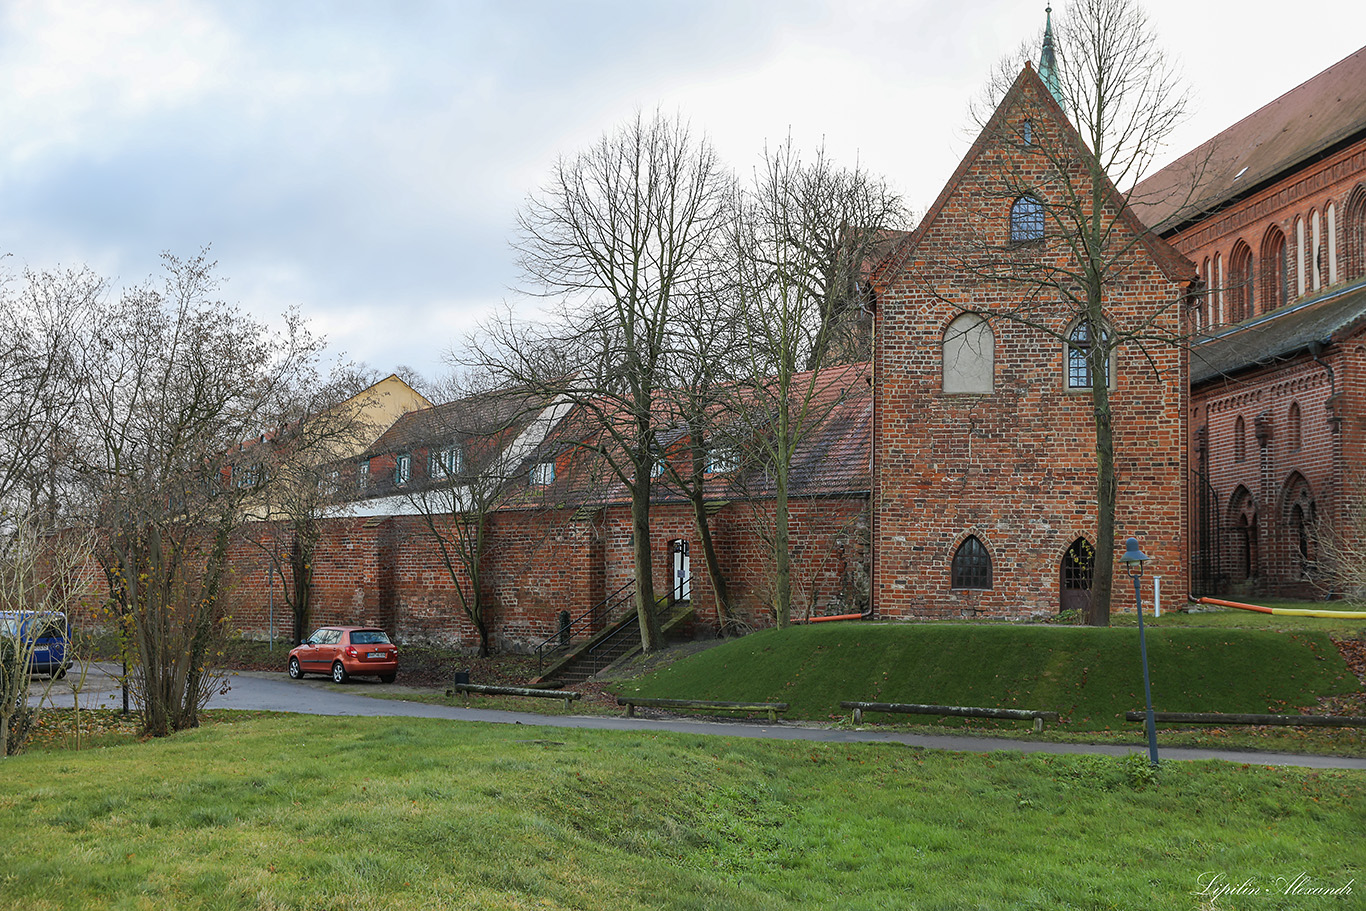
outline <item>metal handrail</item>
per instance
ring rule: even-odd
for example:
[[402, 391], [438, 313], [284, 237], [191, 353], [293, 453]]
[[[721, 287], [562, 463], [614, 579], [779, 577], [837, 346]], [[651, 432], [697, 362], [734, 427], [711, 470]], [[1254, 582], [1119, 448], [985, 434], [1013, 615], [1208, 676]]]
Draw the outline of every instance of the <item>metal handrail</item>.
[[542, 669], [543, 661], [546, 654], [568, 646], [573, 640], [573, 633], [585, 625], [591, 631], [595, 626], [604, 627], [615, 621], [615, 615], [621, 603], [631, 600], [635, 579], [631, 579], [614, 592], [604, 598], [562, 627], [538, 643], [536, 647], [538, 674]]
[[[582, 659], [591, 666], [592, 670], [590, 676], [599, 672], [611, 664], [615, 656], [602, 654], [624, 633], [629, 630], [639, 634], [639, 623], [638, 618], [635, 623], [623, 623], [620, 627], [596, 642], [586, 650]], [[668, 598], [659, 598], [656, 603], [656, 616], [664, 616], [671, 611], [673, 604]]]

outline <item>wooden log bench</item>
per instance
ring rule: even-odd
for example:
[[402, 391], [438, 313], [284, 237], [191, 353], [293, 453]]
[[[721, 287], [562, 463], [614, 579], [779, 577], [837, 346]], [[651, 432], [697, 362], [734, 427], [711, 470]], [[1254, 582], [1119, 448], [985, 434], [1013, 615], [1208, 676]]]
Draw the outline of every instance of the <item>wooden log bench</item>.
[[[1171, 712], [1155, 712], [1153, 721], [1161, 723], [1278, 726], [1351, 727], [1366, 727], [1366, 717], [1358, 716], [1285, 715], [1269, 714], [1207, 713]], [[1145, 711], [1127, 711], [1125, 717], [1126, 721], [1141, 722], [1147, 717]]]
[[616, 704], [626, 707], [626, 717], [634, 717], [635, 706], [672, 709], [741, 711], [765, 711], [769, 721], [776, 721], [777, 714], [788, 710], [790, 704], [784, 703], [741, 702], [660, 698], [630, 697], [619, 697]]
[[453, 692], [462, 693], [467, 696], [471, 694], [498, 696], [515, 696], [537, 698], [555, 698], [564, 700], [566, 710], [571, 709], [573, 701], [581, 699], [583, 694], [577, 692], [547, 689], [484, 685], [465, 683], [455, 683], [452, 688]]
[[863, 713], [867, 711], [965, 717], [979, 717], [1018, 720], [1032, 720], [1034, 732], [1042, 732], [1044, 720], [1057, 723], [1061, 717], [1057, 711], [920, 704], [882, 703], [843, 701], [840, 707], [853, 710], [853, 720], [855, 724], [861, 723]]

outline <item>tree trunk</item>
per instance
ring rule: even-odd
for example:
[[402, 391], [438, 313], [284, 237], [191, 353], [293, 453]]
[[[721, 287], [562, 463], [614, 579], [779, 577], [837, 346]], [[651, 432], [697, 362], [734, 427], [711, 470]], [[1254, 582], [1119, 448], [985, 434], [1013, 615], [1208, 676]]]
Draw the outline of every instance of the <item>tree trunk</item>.
[[658, 650], [663, 645], [658, 616], [656, 609], [652, 575], [650, 539], [649, 506], [649, 471], [647, 466], [643, 480], [638, 477], [636, 486], [632, 490], [632, 517], [636, 607], [639, 620], [642, 650], [648, 653]]
[[791, 574], [789, 544], [789, 521], [788, 494], [785, 471], [779, 466], [778, 471], [780, 476], [775, 499], [774, 528], [774, 609], [777, 628], [785, 628], [790, 625], [791, 615]]
[[[689, 493], [693, 509], [695, 525], [702, 548], [709, 579], [716, 597], [719, 628], [722, 636], [727, 636], [735, 631], [735, 619], [731, 610], [727, 583], [719, 562], [707, 515], [705, 496], [705, 478], [706, 446], [700, 432], [694, 430], [692, 437], [692, 475]], [[700, 429], [700, 422], [693, 422]]]
[[1092, 576], [1091, 595], [1084, 620], [1087, 626], [1109, 626], [1114, 562], [1115, 514], [1117, 502], [1117, 487], [1112, 413], [1108, 388], [1111, 347], [1103, 332], [1103, 323], [1098, 317], [1091, 325], [1092, 344], [1087, 356], [1090, 362], [1097, 465], [1097, 535]]
[[302, 644], [309, 633], [309, 627], [311, 620], [311, 598], [314, 551], [312, 544], [305, 535], [296, 530], [290, 556], [290, 563], [293, 593], [290, 599], [293, 617], [293, 636], [296, 645]]

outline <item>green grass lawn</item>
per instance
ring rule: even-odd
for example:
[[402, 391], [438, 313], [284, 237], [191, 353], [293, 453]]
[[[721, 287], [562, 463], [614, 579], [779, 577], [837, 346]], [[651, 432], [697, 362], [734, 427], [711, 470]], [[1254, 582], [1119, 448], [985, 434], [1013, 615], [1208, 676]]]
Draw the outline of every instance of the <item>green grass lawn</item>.
[[[515, 728], [409, 719], [255, 717], [220, 723], [165, 739], [73, 753], [40, 749], [3, 761], [0, 782], [0, 905], [19, 908], [600, 909], [1079, 909], [1360, 907], [1366, 858], [1366, 774], [1169, 762], [1152, 775], [1143, 760], [1003, 753], [949, 754], [888, 745], [816, 745], [677, 735]], [[1354, 895], [1335, 899], [1276, 894], [1277, 882], [1303, 873], [1317, 886], [1340, 888], [1355, 878]], [[1251, 880], [1269, 893], [1203, 904], [1196, 892], [1213, 876], [1233, 884]]]
[[[838, 707], [841, 701], [902, 702], [1057, 710], [1070, 731], [1098, 731], [1130, 728], [1123, 713], [1144, 707], [1137, 628], [1096, 629], [1065, 626], [852, 623], [804, 626], [756, 633], [709, 650], [622, 685], [620, 690], [644, 696], [788, 702], [788, 717], [826, 720], [848, 715]], [[1312, 712], [1319, 697], [1358, 693], [1361, 688], [1327, 634], [1309, 630], [1291, 632], [1171, 625], [1152, 628], [1147, 637], [1154, 706], [1159, 711], [1266, 713]], [[878, 716], [906, 721], [917, 716]]]

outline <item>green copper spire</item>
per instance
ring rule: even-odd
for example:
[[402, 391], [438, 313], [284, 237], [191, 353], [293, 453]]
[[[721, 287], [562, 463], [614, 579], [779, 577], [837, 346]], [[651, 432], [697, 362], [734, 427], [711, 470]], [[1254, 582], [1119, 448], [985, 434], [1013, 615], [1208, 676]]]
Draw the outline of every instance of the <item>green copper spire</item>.
[[1039, 75], [1055, 99], [1061, 105], [1063, 101], [1058, 73], [1051, 22], [1051, 6], [1047, 6], [1046, 11], [1047, 21], [1038, 71]]

